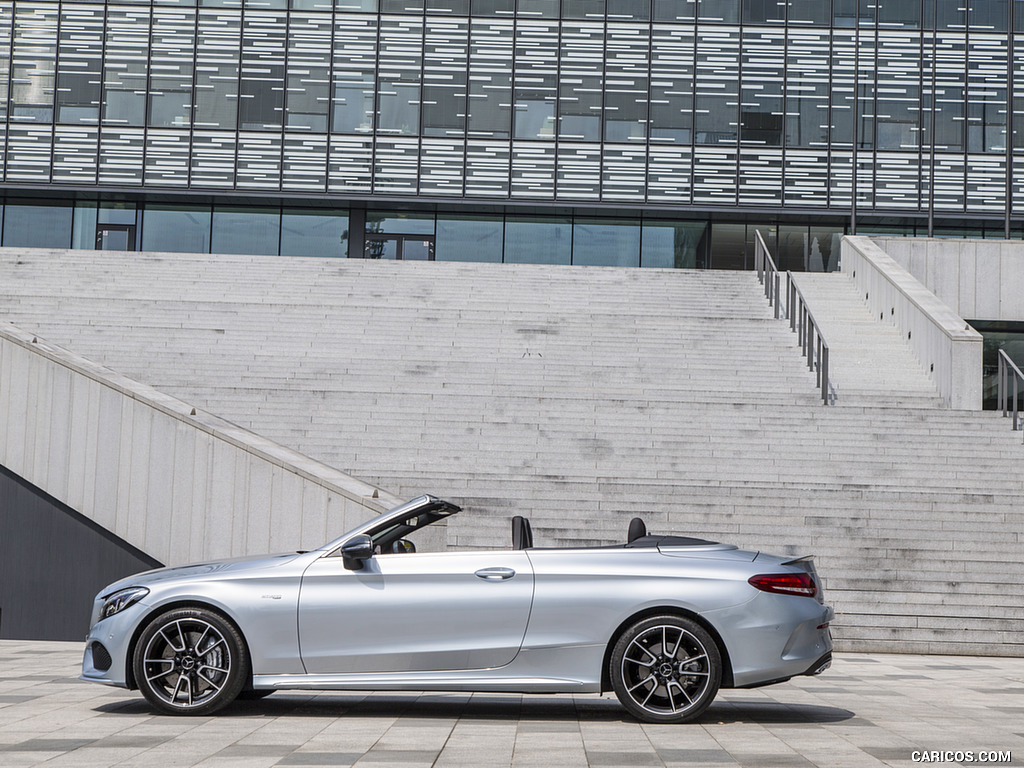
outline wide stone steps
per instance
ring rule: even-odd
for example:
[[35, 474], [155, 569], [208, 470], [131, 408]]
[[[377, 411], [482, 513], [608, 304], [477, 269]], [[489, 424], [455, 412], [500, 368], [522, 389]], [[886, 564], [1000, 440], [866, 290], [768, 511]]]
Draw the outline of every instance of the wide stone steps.
[[875, 324], [840, 276], [797, 276], [829, 341], [842, 408], [823, 407], [787, 322], [775, 321], [753, 274], [469, 264], [404, 264], [322, 259], [0, 250], [0, 311], [9, 322], [404, 497], [431, 491], [467, 507], [448, 526], [451, 547], [509, 547], [511, 515], [528, 515], [539, 546], [622, 543], [630, 517], [640, 515], [654, 531], [696, 535], [786, 555], [812, 554], [839, 615], [833, 627], [841, 647], [864, 649], [997, 652], [1021, 627], [1024, 486], [1020, 483], [1021, 436], [994, 414], [942, 411], [934, 387], [903, 344]]

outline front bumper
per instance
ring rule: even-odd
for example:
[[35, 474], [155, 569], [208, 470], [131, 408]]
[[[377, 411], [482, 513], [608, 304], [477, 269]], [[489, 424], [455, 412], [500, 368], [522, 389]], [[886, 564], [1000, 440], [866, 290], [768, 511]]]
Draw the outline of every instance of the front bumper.
[[[129, 647], [136, 628], [150, 608], [140, 602], [132, 605], [116, 615], [94, 623], [87, 636], [80, 679], [86, 681], [127, 688], [128, 682]], [[102, 651], [93, 645], [99, 643], [109, 656], [109, 667]], [[99, 615], [94, 610], [94, 616]]]

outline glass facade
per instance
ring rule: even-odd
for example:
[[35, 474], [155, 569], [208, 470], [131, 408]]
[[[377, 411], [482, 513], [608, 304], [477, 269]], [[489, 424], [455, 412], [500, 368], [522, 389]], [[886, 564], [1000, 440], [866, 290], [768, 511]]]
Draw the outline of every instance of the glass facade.
[[[239, 251], [308, 255], [424, 255], [428, 258], [652, 266], [747, 266], [747, 228], [761, 222], [776, 226], [794, 265], [832, 264], [832, 232], [867, 231], [886, 218], [900, 218], [899, 231], [1017, 233], [1024, 221], [1024, 1], [960, 2], [948, 0], [390, 0], [107, 0], [0, 0], [0, 143], [0, 184], [18, 221], [3, 224], [11, 243], [32, 241], [33, 215], [14, 195], [62, 196], [49, 236], [84, 248], [95, 241], [85, 199], [123, 198], [139, 204], [136, 222], [107, 222], [106, 238], [150, 250]], [[349, 230], [349, 209], [417, 212], [430, 221], [429, 231], [394, 229], [387, 217], [361, 216], [356, 237]], [[61, 218], [76, 199], [74, 232]]]

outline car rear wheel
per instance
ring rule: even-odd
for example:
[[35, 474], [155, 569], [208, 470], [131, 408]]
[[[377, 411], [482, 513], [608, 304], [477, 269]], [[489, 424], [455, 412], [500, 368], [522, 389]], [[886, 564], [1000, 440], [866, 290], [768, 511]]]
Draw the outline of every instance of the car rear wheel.
[[698, 718], [711, 704], [719, 689], [722, 666], [718, 647], [707, 631], [693, 620], [671, 615], [643, 618], [632, 625], [620, 636], [611, 653], [609, 672], [616, 696], [628, 711], [642, 721], [656, 723], [684, 723]]
[[136, 646], [133, 663], [135, 678], [143, 694], [152, 705], [164, 713], [200, 715], [217, 711], [235, 699], [247, 681], [250, 663], [244, 642], [236, 629], [219, 615], [209, 610], [196, 608], [172, 610], [157, 617], [146, 626]]

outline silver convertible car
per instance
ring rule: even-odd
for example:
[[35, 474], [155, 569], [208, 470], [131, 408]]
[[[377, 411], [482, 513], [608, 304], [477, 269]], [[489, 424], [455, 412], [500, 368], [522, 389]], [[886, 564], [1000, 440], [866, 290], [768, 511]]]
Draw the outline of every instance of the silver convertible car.
[[139, 690], [157, 710], [172, 714], [209, 714], [240, 698], [256, 698], [284, 689], [473, 691], [548, 693], [614, 692], [629, 712], [645, 722], [682, 723], [701, 716], [721, 688], [759, 686], [822, 672], [831, 664], [830, 609], [824, 602], [811, 558], [787, 559], [694, 538], [649, 534], [639, 517], [631, 522], [626, 543], [604, 547], [534, 548], [528, 520], [513, 518], [511, 549], [435, 552], [423, 551], [445, 538], [445, 520], [460, 507], [428, 495], [391, 510], [314, 551], [158, 569], [133, 576], [105, 588], [95, 599], [81, 679]]

